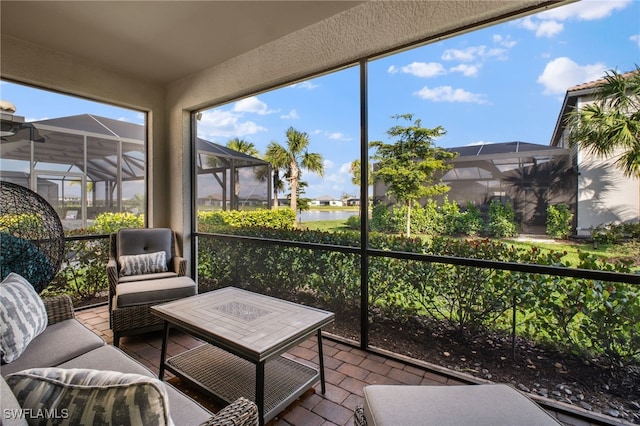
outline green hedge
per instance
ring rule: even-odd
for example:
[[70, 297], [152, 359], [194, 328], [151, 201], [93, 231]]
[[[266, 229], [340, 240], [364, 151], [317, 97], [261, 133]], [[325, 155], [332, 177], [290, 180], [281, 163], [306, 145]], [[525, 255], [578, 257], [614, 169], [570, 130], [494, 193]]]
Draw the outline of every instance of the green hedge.
[[[369, 303], [377, 313], [400, 322], [414, 315], [446, 322], [464, 332], [510, 330], [513, 305], [516, 301], [517, 330], [520, 335], [563, 350], [589, 356], [602, 356], [613, 362], [631, 362], [640, 356], [640, 323], [634, 320], [640, 317], [640, 300], [637, 288], [631, 284], [615, 283], [438, 263], [402, 260], [384, 257], [371, 257], [369, 263]], [[358, 311], [360, 298], [360, 255], [267, 244], [263, 242], [238, 242], [201, 236], [199, 240], [199, 277], [202, 290], [234, 285], [293, 300], [311, 296], [326, 308], [346, 315]], [[457, 240], [439, 237], [430, 241], [371, 233], [370, 247], [376, 249], [560, 266], [565, 253], [542, 252], [536, 248], [524, 249], [487, 239]], [[359, 235], [355, 233], [331, 233], [316, 231], [227, 228], [227, 233], [263, 238], [311, 242], [354, 247], [359, 246]], [[580, 268], [630, 272], [629, 266], [621, 263], [610, 264], [582, 253]]]

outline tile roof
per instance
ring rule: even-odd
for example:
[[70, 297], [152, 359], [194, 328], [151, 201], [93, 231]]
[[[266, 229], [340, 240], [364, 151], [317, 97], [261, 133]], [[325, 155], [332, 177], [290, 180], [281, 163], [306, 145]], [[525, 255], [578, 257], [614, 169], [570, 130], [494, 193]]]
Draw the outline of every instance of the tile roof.
[[[569, 88], [566, 92], [569, 92], [586, 89], [595, 88], [606, 82], [606, 78], [602, 78], [597, 80], [580, 84]], [[627, 78], [636, 73], [640, 72], [639, 70], [635, 70], [620, 74], [625, 78]]]

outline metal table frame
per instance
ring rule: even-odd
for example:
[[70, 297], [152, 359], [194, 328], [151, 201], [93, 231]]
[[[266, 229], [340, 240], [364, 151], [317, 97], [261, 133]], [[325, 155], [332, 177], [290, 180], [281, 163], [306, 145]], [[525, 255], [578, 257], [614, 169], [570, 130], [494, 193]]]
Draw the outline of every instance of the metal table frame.
[[[184, 379], [219, 400], [229, 403], [242, 396], [255, 401], [258, 406], [260, 425], [268, 422], [320, 379], [322, 394], [326, 392], [321, 328], [334, 320], [335, 314], [230, 287], [162, 305], [158, 305], [151, 310], [165, 321], [159, 372], [159, 379], [163, 379], [166, 370]], [[290, 338], [280, 340], [271, 346], [264, 346], [259, 350], [253, 350], [233, 339], [226, 338], [217, 333], [215, 327], [207, 328], [200, 327], [196, 318], [172, 313], [170, 308], [176, 304], [182, 305], [190, 299], [209, 297], [217, 292], [232, 292], [239, 297], [250, 297], [257, 301], [263, 301], [296, 310], [302, 315], [306, 312], [317, 317], [298, 330], [294, 327]], [[315, 333], [317, 337], [319, 364], [319, 370], [300, 363], [281, 354]], [[171, 328], [175, 328], [200, 339], [207, 343], [167, 359], [167, 345]], [[255, 371], [251, 371], [254, 365]]]

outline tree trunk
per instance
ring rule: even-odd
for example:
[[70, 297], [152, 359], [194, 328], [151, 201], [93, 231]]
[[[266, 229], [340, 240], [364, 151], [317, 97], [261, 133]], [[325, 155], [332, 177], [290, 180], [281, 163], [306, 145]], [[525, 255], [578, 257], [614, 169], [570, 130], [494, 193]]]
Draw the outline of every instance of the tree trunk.
[[407, 212], [406, 231], [406, 237], [408, 238], [410, 237], [410, 233], [411, 215], [411, 202], [407, 203]]
[[274, 169], [273, 172], [272, 183], [273, 181], [273, 198], [272, 207], [273, 209], [277, 209], [279, 205], [278, 195], [278, 191], [279, 173], [278, 169]]
[[296, 162], [291, 162], [290, 166], [291, 170], [290, 184], [291, 194], [290, 202], [291, 210], [297, 213], [297, 195], [299, 179], [300, 172], [298, 166]]

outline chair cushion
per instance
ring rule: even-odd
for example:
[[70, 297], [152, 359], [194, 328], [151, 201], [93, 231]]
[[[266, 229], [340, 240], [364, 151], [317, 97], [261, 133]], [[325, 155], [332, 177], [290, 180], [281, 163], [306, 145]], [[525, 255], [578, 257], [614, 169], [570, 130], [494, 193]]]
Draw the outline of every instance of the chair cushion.
[[167, 255], [167, 263], [171, 260], [173, 253], [173, 231], [168, 228], [130, 228], [119, 230], [117, 234], [117, 256], [128, 255], [136, 255], [164, 251]]
[[403, 426], [424, 425], [427, 420], [430, 424], [458, 426], [462, 425], [485, 426], [517, 425], [526, 426], [550, 426], [559, 424], [546, 412], [523, 394], [505, 384], [489, 385], [428, 386], [382, 385], [364, 386], [364, 412], [368, 426], [403, 425]]
[[131, 276], [148, 274], [159, 273], [168, 271], [166, 256], [165, 251], [158, 251], [158, 252], [135, 255], [122, 255], [119, 257], [120, 271], [120, 275], [125, 276]]
[[159, 279], [178, 277], [178, 273], [169, 271], [167, 272], [156, 273], [150, 274], [139, 275], [127, 276], [120, 276], [118, 279], [118, 283], [124, 283], [126, 282], [141, 281]]
[[175, 277], [169, 278], [152, 280], [138, 281], [119, 283], [116, 287], [116, 293], [115, 306], [118, 308], [147, 304], [159, 303], [195, 295], [198, 291], [195, 283], [190, 277]]
[[173, 425], [169, 412], [169, 402], [164, 383], [158, 379], [144, 375], [89, 369], [42, 368], [26, 370], [6, 376], [6, 380], [23, 409], [30, 413], [46, 412], [55, 415], [54, 420], [63, 419], [69, 424], [136, 425]]
[[0, 348], [1, 358], [4, 363], [9, 363], [15, 360], [22, 354], [33, 339], [45, 330], [48, 321], [46, 309], [43, 302], [28, 281], [16, 273], [10, 273], [0, 284]]

